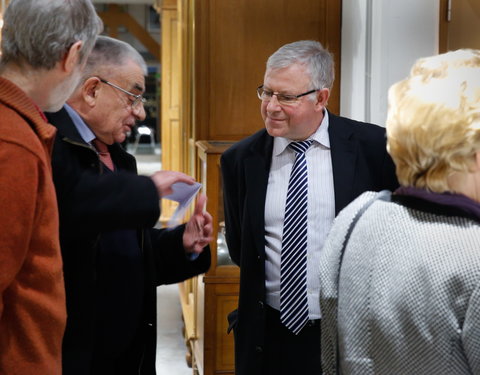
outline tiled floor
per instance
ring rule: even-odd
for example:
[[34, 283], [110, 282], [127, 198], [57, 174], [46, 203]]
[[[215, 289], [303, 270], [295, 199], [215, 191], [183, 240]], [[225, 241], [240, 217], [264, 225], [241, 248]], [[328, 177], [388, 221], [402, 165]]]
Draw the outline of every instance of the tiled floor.
[[169, 285], [167, 286], [161, 286], [157, 288], [157, 357], [156, 361], [157, 375], [193, 375], [192, 369], [187, 366], [185, 355], [186, 349], [182, 333], [181, 306], [180, 307], [178, 285]]
[[[187, 366], [186, 359], [186, 348], [183, 337], [182, 332], [183, 323], [179, 295], [178, 285], [165, 285], [157, 288], [157, 358], [156, 363], [157, 375], [193, 375], [192, 369]], [[137, 160], [138, 173], [142, 175], [149, 175], [161, 169], [161, 153], [158, 144], [154, 151], [149, 145], [140, 144], [135, 153], [135, 157]]]

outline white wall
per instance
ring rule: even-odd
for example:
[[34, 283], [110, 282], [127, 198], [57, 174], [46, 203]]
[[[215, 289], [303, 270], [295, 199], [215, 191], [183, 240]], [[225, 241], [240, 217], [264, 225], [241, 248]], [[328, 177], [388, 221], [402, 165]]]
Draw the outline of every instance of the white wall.
[[344, 0], [342, 18], [341, 95], [340, 101], [341, 115], [359, 120], [371, 122], [384, 126], [386, 118], [388, 89], [391, 84], [407, 76], [412, 65], [417, 58], [438, 53], [439, 0]]

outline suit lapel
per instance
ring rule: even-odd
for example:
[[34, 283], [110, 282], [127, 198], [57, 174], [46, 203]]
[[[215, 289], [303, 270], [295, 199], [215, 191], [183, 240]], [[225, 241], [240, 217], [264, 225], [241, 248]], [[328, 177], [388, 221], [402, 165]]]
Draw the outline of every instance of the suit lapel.
[[357, 154], [357, 144], [352, 138], [352, 131], [349, 126], [340, 118], [334, 115], [329, 112], [329, 135], [330, 141], [335, 197], [335, 214], [337, 215], [351, 200], [355, 175], [355, 169]]
[[264, 230], [265, 226], [264, 217], [264, 211], [269, 174], [273, 144], [273, 138], [266, 133], [251, 146], [251, 155], [245, 159], [245, 170], [244, 170], [246, 182], [246, 201], [247, 217], [251, 218], [250, 223], [255, 245], [259, 254], [263, 254], [265, 246], [265, 237]]

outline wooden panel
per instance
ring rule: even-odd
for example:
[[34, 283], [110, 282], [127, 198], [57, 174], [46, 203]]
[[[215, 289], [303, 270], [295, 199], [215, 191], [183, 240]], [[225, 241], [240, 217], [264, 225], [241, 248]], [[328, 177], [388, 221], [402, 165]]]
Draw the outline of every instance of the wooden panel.
[[328, 105], [328, 109], [332, 112], [338, 115], [340, 114], [340, 88], [341, 76], [340, 72], [341, 42], [341, 26], [342, 8], [341, 10], [342, 1], [325, 1], [325, 8], [322, 14], [323, 17], [322, 21], [325, 25], [325, 36], [323, 40], [319, 39], [326, 48], [333, 54], [335, 66], [335, 79]]
[[216, 313], [217, 317], [216, 328], [216, 371], [231, 371], [234, 367], [234, 347], [233, 332], [227, 335], [228, 324], [226, 316], [238, 306], [238, 285], [234, 286], [230, 286], [227, 290], [222, 293], [219, 291], [216, 301]]
[[213, 231], [215, 239], [210, 245], [211, 250], [213, 254], [210, 269], [206, 275], [215, 275], [217, 271], [217, 260], [216, 253], [217, 251], [216, 236], [219, 230], [219, 223], [224, 220], [223, 215], [223, 202], [221, 198], [222, 190], [221, 182], [220, 161], [221, 153], [231, 146], [232, 142], [215, 142], [197, 141], [198, 153], [198, 161], [199, 165], [197, 170], [202, 174], [196, 178], [202, 182], [204, 190], [208, 198], [207, 205], [207, 211], [212, 215], [213, 225]]
[[[220, 140], [238, 140], [256, 131], [264, 126], [260, 114], [260, 103], [254, 89], [263, 82], [266, 59], [283, 44], [304, 39], [315, 39], [321, 42], [333, 52], [339, 67], [340, 35], [340, 0], [261, 0], [205, 0], [197, 5], [196, 26], [198, 30], [196, 37], [196, 119], [199, 139]], [[338, 112], [339, 106], [338, 91], [339, 79], [338, 75], [329, 106], [333, 112]]]
[[480, 0], [460, 0], [458, 1], [452, 1], [451, 20], [448, 27], [448, 50], [454, 50], [462, 48], [469, 48], [480, 49]]
[[192, 341], [192, 351], [194, 359], [194, 367], [198, 372], [200, 374], [205, 374], [204, 369], [204, 363], [205, 331], [205, 316], [210, 312], [205, 310], [210, 307], [206, 304], [205, 285], [203, 281], [203, 275], [195, 278], [197, 283], [196, 306], [196, 339]]
[[480, 2], [477, 0], [463, 0], [451, 1], [451, 8], [449, 13], [447, 0], [441, 0], [440, 5], [439, 51], [443, 52], [455, 50], [462, 48], [469, 48], [480, 49]]
[[197, 149], [197, 179], [201, 181], [208, 196], [207, 209], [212, 215], [214, 227], [214, 239], [210, 245], [212, 253], [211, 269], [202, 277], [203, 285], [198, 284], [196, 300], [198, 308], [196, 321], [197, 323], [196, 336], [192, 343], [195, 370], [199, 375], [233, 374], [234, 366], [233, 335], [227, 335], [227, 316], [230, 311], [234, 310], [237, 304], [239, 284], [239, 268], [235, 266], [217, 266], [217, 250], [216, 235], [219, 229], [219, 221], [223, 220], [223, 204], [222, 200], [219, 162], [221, 153], [230, 146], [232, 142], [216, 142], [198, 141], [196, 145]]
[[233, 334], [227, 335], [227, 329], [228, 325], [227, 318], [228, 313], [235, 309], [238, 303], [238, 278], [225, 278], [221, 279], [205, 276], [205, 290], [204, 343], [203, 361], [201, 374], [205, 375], [228, 374], [233, 374], [234, 366], [234, 351]]
[[448, 21], [447, 17], [448, 13], [448, 0], [440, 0], [439, 13], [439, 53], [443, 53], [447, 51], [447, 44], [448, 44], [447, 40], [448, 36]]
[[194, 58], [194, 48], [193, 39], [194, 27], [187, 27], [193, 25], [194, 9], [194, 5], [191, 0], [178, 0], [179, 28], [178, 32], [179, 36], [179, 58], [181, 73], [179, 78], [181, 107], [179, 116], [182, 128], [182, 135], [183, 139], [182, 148], [182, 154], [185, 156], [183, 160], [182, 171], [192, 176], [195, 176], [195, 150], [194, 146], [195, 134], [195, 129], [192, 118], [193, 108], [193, 102], [192, 98], [194, 94], [193, 76]]
[[[162, 117], [161, 126], [162, 148], [162, 168], [166, 170], [183, 170], [183, 133], [181, 124], [179, 120], [179, 104], [180, 100], [179, 91], [179, 79], [181, 66], [179, 62], [178, 35], [178, 16], [177, 9], [169, 1], [166, 5], [161, 14], [162, 30], [162, 81], [161, 94], [162, 98], [161, 103]], [[168, 221], [175, 209], [176, 205], [173, 201], [162, 200], [162, 211], [161, 222], [164, 223]]]

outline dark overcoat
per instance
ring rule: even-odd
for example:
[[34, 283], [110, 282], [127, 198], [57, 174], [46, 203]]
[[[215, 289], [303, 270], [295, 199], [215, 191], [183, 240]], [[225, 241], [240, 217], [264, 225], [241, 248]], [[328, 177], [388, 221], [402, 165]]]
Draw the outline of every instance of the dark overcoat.
[[[67, 325], [63, 343], [63, 375], [89, 375], [92, 362], [96, 316], [97, 260], [100, 241], [103, 233], [118, 229], [136, 229], [144, 263], [144, 304], [139, 343], [132, 352], [126, 355], [127, 363], [125, 373], [155, 375], [156, 333], [156, 289], [158, 285], [176, 283], [208, 270], [210, 263], [210, 251], [208, 247], [194, 262], [186, 258], [182, 241], [184, 225], [172, 230], [152, 228], [157, 224], [160, 211], [158, 193], [151, 179], [144, 176], [138, 176], [135, 158], [123, 150], [119, 143], [108, 147], [118, 172], [104, 174], [97, 154], [81, 137], [66, 110], [62, 110], [54, 114], [48, 114], [49, 121], [58, 128], [52, 159], [53, 173], [60, 214], [60, 231], [67, 301]], [[118, 326], [118, 333], [121, 334], [122, 327]]]

